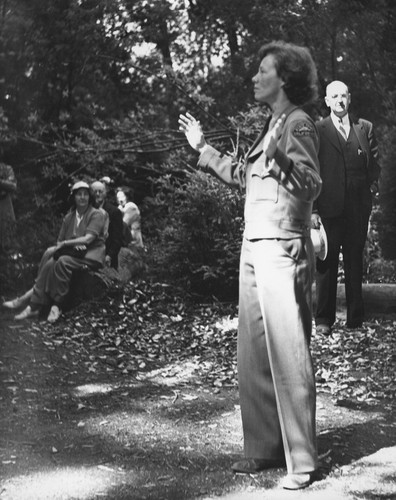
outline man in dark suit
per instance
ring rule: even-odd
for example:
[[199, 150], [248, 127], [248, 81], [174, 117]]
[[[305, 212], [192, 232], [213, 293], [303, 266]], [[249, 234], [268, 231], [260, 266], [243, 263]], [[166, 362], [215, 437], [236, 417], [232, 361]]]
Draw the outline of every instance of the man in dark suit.
[[105, 183], [98, 181], [96, 181], [91, 184], [91, 189], [94, 196], [96, 208], [101, 208], [107, 212], [109, 216], [108, 236], [106, 240], [106, 253], [105, 262], [107, 266], [118, 269], [118, 256], [123, 240], [123, 220], [121, 211], [117, 207], [113, 205], [106, 199], [107, 195], [107, 188]]
[[348, 113], [351, 97], [347, 86], [342, 81], [333, 81], [327, 86], [325, 99], [326, 105], [331, 109], [330, 116], [316, 123], [320, 140], [319, 158], [320, 170], [323, 185], [321, 193], [314, 204], [312, 219], [312, 224], [316, 229], [321, 221], [327, 234], [328, 244], [328, 255], [324, 261], [317, 260], [316, 287], [317, 305], [315, 319], [317, 332], [329, 336], [336, 317], [336, 304], [339, 255], [342, 249], [344, 266], [347, 309], [346, 327], [356, 328], [361, 326], [364, 318], [364, 306], [362, 294], [363, 256], [372, 204], [372, 192], [376, 191], [380, 170], [378, 159], [378, 149], [372, 123], [362, 119], [353, 121]]

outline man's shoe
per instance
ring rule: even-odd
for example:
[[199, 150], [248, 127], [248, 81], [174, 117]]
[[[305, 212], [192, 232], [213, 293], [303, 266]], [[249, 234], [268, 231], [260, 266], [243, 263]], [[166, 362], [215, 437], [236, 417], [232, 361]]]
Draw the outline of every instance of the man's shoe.
[[234, 463], [231, 468], [234, 473], [249, 474], [255, 474], [267, 469], [273, 468], [284, 467], [285, 465], [285, 459], [263, 459], [247, 458]]
[[51, 323], [55, 323], [59, 318], [61, 315], [61, 311], [57, 305], [53, 305], [51, 308], [51, 309], [47, 318], [47, 321]]
[[300, 473], [298, 474], [288, 474], [281, 482], [282, 488], [289, 490], [297, 490], [302, 489], [307, 487], [311, 484], [313, 477], [313, 473]]
[[39, 310], [38, 309], [34, 310], [32, 310], [31, 306], [27, 306], [23, 311], [14, 317], [14, 319], [18, 321], [21, 320], [38, 316], [39, 312]]
[[331, 328], [329, 325], [323, 324], [320, 324], [316, 325], [316, 333], [321, 334], [319, 335], [330, 336], [331, 334]]
[[9, 301], [5, 301], [3, 304], [3, 307], [14, 310], [14, 309], [18, 309], [23, 306], [25, 302], [22, 298], [18, 297], [18, 298]]

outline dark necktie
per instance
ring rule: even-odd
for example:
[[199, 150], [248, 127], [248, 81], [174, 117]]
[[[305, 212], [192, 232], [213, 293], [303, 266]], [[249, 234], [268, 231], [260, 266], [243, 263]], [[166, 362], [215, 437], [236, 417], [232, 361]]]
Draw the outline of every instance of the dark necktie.
[[339, 122], [339, 131], [343, 137], [346, 142], [347, 140], [347, 136], [345, 128], [344, 128], [342, 123], [342, 119], [340, 117]]

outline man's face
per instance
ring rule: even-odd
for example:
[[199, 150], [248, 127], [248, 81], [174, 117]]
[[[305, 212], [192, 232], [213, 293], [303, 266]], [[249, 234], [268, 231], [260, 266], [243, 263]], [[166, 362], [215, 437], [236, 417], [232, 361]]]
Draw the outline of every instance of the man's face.
[[252, 80], [254, 84], [254, 98], [260, 103], [266, 103], [271, 106], [275, 102], [281, 91], [284, 83], [278, 75], [275, 65], [275, 60], [273, 54], [269, 54], [262, 59], [257, 73]]
[[348, 110], [351, 100], [350, 94], [347, 87], [344, 83], [340, 82], [332, 82], [327, 88], [325, 100], [326, 104], [337, 117], [342, 117], [347, 114]]
[[105, 185], [100, 182], [95, 182], [91, 185], [91, 189], [97, 205], [102, 205], [105, 200], [106, 196], [106, 189]]

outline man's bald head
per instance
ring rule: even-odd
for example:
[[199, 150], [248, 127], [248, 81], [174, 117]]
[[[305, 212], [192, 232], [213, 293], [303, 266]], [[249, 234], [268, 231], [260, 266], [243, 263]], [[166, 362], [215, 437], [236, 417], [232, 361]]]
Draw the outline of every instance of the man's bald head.
[[334, 115], [340, 118], [344, 116], [348, 113], [348, 109], [351, 101], [351, 98], [348, 87], [345, 83], [341, 81], [336, 80], [328, 84], [326, 88], [326, 93], [325, 100], [326, 104]]
[[106, 186], [103, 182], [99, 181], [94, 181], [90, 186], [92, 190], [98, 190], [96, 189], [102, 190], [106, 192], [107, 192], [107, 190]]
[[107, 192], [107, 188], [105, 184], [99, 181], [94, 181], [90, 186], [92, 193], [94, 197], [96, 206], [101, 207], [103, 204], [106, 198]]
[[326, 95], [331, 95], [331, 93], [335, 91], [340, 92], [338, 91], [350, 93], [347, 85], [343, 82], [338, 80], [334, 80], [327, 85], [326, 90]]

